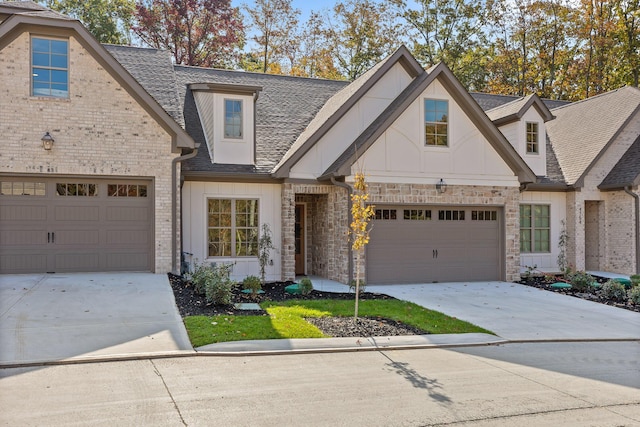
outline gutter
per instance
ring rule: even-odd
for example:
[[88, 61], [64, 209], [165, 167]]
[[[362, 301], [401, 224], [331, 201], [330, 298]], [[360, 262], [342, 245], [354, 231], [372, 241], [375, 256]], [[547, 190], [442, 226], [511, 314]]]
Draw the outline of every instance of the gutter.
[[177, 164], [184, 161], [192, 158], [197, 155], [200, 144], [196, 144], [195, 148], [190, 152], [184, 155], [177, 157], [172, 160], [172, 180], [171, 178], [172, 192], [172, 236], [171, 250], [172, 260], [172, 272], [175, 274], [179, 274], [176, 261], [177, 257], [177, 219], [179, 212], [177, 211], [178, 207], [177, 198], [178, 194], [177, 189]]
[[[332, 175], [330, 178], [331, 182], [333, 185], [347, 189], [348, 195], [348, 206], [349, 214], [351, 213], [352, 203], [351, 196], [353, 192], [353, 188], [344, 182], [340, 182], [335, 179], [335, 176]], [[349, 287], [353, 281], [353, 251], [352, 246], [349, 238], [348, 255], [348, 282]]]
[[640, 274], [640, 196], [634, 192], [630, 191], [631, 187], [627, 185], [624, 189], [624, 191], [635, 199], [635, 207], [634, 211], [635, 221], [635, 236], [636, 274]]

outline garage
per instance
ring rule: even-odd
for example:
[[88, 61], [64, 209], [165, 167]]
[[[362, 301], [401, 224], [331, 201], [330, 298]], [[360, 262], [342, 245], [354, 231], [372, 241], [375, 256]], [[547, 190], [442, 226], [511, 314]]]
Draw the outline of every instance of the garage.
[[76, 178], [72, 177], [0, 177], [0, 273], [21, 273], [111, 271], [152, 271], [154, 267], [153, 232], [153, 186], [150, 180]]
[[502, 246], [502, 209], [497, 207], [433, 206], [380, 206], [375, 209], [376, 216], [372, 221], [370, 241], [366, 249], [367, 284], [422, 283], [457, 281], [501, 280], [503, 267]]

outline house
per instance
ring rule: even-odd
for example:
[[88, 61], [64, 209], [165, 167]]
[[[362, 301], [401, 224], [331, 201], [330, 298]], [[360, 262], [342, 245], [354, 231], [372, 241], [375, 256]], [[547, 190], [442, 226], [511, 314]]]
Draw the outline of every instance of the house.
[[[0, 66], [2, 70], [0, 123], [10, 140], [0, 155], [1, 204], [0, 271], [82, 271], [82, 257], [95, 251], [95, 258], [116, 259], [120, 253], [120, 264], [87, 264], [84, 270], [129, 269], [175, 272], [180, 250], [192, 254], [193, 261], [233, 263], [233, 277], [238, 280], [258, 272], [257, 249], [262, 224], [268, 224], [276, 247], [267, 266], [267, 280], [289, 280], [300, 274], [316, 275], [347, 284], [354, 275], [354, 257], [348, 241], [350, 194], [355, 172], [364, 171], [376, 213], [365, 255], [365, 271], [367, 283], [402, 283], [481, 280], [517, 280], [524, 265], [556, 272], [561, 251], [572, 267], [631, 273], [638, 271], [638, 188], [640, 173], [640, 90], [624, 88], [577, 103], [543, 100], [536, 96], [514, 97], [468, 93], [443, 63], [425, 71], [403, 46], [352, 83], [173, 65], [166, 51], [97, 44], [78, 23], [27, 2], [14, 4], [0, 3]], [[48, 81], [50, 93], [40, 94], [40, 77], [32, 63], [33, 43], [49, 33], [51, 40], [69, 40], [66, 96], [53, 96], [54, 81]], [[152, 246], [147, 245], [148, 265], [124, 265], [136, 257], [126, 255], [144, 240], [128, 230], [131, 212], [142, 212], [145, 203]], [[87, 244], [60, 244], [64, 232]], [[88, 232], [84, 227], [90, 212], [101, 218]], [[22, 258], [53, 258], [38, 266]], [[53, 149], [42, 148], [47, 135], [55, 139]], [[93, 197], [77, 195], [89, 192], [93, 183], [100, 188]], [[51, 196], [35, 194], [36, 188], [50, 188]], [[558, 245], [561, 233], [570, 236], [567, 245]], [[109, 197], [121, 191], [138, 197]]]

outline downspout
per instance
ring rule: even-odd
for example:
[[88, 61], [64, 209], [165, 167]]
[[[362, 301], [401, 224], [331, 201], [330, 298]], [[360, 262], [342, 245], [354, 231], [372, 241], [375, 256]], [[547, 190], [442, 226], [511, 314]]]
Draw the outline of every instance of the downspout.
[[192, 158], [196, 156], [198, 152], [199, 144], [196, 144], [195, 148], [190, 152], [184, 155], [177, 157], [172, 160], [172, 178], [171, 182], [172, 188], [172, 243], [171, 251], [172, 257], [172, 272], [175, 274], [179, 274], [176, 261], [177, 257], [177, 218], [179, 214], [178, 210], [177, 195], [178, 197], [177, 186], [177, 164], [184, 161]]
[[[347, 189], [348, 195], [348, 210], [350, 215], [352, 206], [352, 202], [351, 197], [353, 191], [352, 187], [345, 183], [337, 181], [333, 175], [330, 179], [333, 185]], [[348, 286], [353, 282], [353, 253], [352, 246], [353, 245], [349, 244], [348, 249]]]
[[635, 231], [636, 265], [636, 269], [635, 273], [640, 275], [640, 196], [634, 192], [630, 191], [631, 187], [627, 185], [624, 189], [624, 191], [635, 199], [635, 210], [634, 214], [635, 218]]

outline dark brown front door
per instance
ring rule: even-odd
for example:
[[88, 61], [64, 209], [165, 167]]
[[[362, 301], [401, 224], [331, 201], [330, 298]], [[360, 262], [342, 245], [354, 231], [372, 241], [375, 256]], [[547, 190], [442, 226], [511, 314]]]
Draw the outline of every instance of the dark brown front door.
[[305, 217], [305, 206], [301, 204], [297, 204], [295, 207], [295, 275], [305, 275], [305, 237], [304, 235], [305, 225], [304, 221]]

